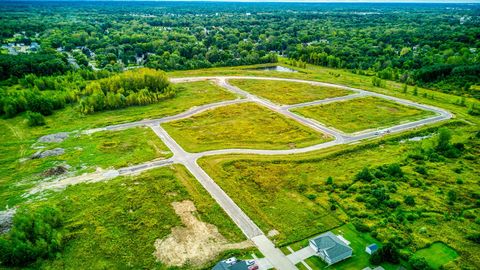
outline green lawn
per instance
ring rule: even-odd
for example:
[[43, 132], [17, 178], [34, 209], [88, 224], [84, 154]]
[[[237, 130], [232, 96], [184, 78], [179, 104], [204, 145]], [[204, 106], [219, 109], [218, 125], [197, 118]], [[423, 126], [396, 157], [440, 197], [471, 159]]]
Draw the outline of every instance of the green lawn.
[[375, 97], [367, 97], [350, 100], [293, 109], [294, 112], [306, 117], [314, 119], [326, 125], [340, 130], [347, 133], [352, 133], [369, 129], [382, 128], [410, 121], [418, 120], [434, 114], [434, 113], [406, 106], [387, 100]]
[[231, 79], [229, 82], [243, 90], [247, 91], [253, 94], [267, 99], [278, 104], [285, 104], [287, 105], [300, 103], [347, 95], [354, 92], [340, 88], [323, 86], [317, 86], [306, 83], [270, 80], [236, 79]]
[[[366, 246], [374, 243], [379, 244], [379, 242], [369, 235], [365, 233], [358, 232], [352, 224], [346, 224], [342, 226], [331, 231], [337, 235], [341, 235], [350, 242], [350, 246], [353, 250], [353, 256], [343, 261], [337, 263], [329, 267], [329, 269], [346, 270], [355, 270], [362, 269], [366, 267], [370, 266], [369, 259], [370, 255], [365, 252]], [[306, 263], [314, 269], [322, 269], [328, 265], [317, 256], [307, 258]], [[393, 270], [398, 268], [398, 266], [391, 265], [387, 264], [381, 264], [387, 270]]]
[[[104, 169], [112, 167], [118, 168], [140, 163], [155, 159], [162, 159], [170, 157], [172, 155], [169, 150], [150, 128], [139, 127], [118, 131], [105, 131], [94, 133], [90, 135], [84, 134], [73, 134], [63, 142], [59, 143], [54, 143], [36, 144], [36, 146], [44, 146], [43, 150], [60, 147], [66, 150], [63, 155], [38, 159], [29, 159], [22, 162], [12, 160], [1, 169], [0, 188], [0, 210], [7, 205], [11, 206], [24, 199], [19, 196], [36, 182], [46, 177], [41, 174], [48, 169], [60, 165], [67, 165], [72, 167], [68, 170], [74, 174], [77, 174], [87, 171], [92, 171], [99, 167]], [[38, 150], [31, 148], [27, 148], [23, 156], [30, 156]]]
[[221, 107], [201, 113], [185, 119], [166, 123], [162, 125], [168, 132], [186, 151], [195, 152], [217, 149], [233, 148], [268, 149], [284, 149], [299, 148], [325, 142], [332, 139], [320, 133], [306, 127], [293, 120], [276, 113], [264, 107], [251, 103], [242, 103]]
[[432, 268], [436, 269], [440, 269], [441, 266], [449, 262], [455, 260], [459, 256], [457, 252], [446, 244], [439, 242], [435, 242], [430, 247], [418, 250], [414, 255], [416, 257], [421, 257], [425, 258], [427, 262]]
[[[182, 225], [182, 222], [172, 208], [171, 203], [186, 200], [193, 201], [197, 210], [197, 218], [205, 222], [215, 225], [223, 236], [231, 242], [237, 242], [245, 240], [243, 234], [201, 186], [188, 172], [183, 166], [179, 165], [155, 169], [136, 176], [122, 177], [106, 182], [71, 186], [61, 193], [55, 193], [46, 201], [37, 202], [36, 205], [55, 205], [63, 212], [69, 232], [69, 240], [63, 253], [56, 258], [36, 264], [34, 268], [55, 269], [177, 269], [168, 267], [160, 262], [155, 262], [154, 253], [154, 243], [156, 239], [165, 237], [171, 233], [171, 228]], [[221, 253], [211, 259], [211, 263], [226, 256], [240, 254], [239, 250]], [[182, 269], [198, 268], [198, 265], [185, 265]], [[201, 267], [212, 267], [210, 263]]]

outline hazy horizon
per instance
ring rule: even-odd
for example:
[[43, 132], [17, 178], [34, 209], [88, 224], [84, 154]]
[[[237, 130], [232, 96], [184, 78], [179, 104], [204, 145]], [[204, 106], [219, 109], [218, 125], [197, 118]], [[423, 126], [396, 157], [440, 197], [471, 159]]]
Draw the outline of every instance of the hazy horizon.
[[480, 0], [397, 0], [393, 1], [385, 0], [5, 0], [5, 2], [22, 2], [26, 1], [47, 2], [52, 2], [56, 1], [61, 2], [63, 1], [68, 2], [76, 1], [74, 2], [104, 2], [108, 1], [123, 2], [185, 2], [249, 2], [256, 3], [267, 2], [271, 3], [278, 2], [286, 3], [284, 2], [299, 3], [450, 3], [448, 4], [457, 3], [480, 3]]

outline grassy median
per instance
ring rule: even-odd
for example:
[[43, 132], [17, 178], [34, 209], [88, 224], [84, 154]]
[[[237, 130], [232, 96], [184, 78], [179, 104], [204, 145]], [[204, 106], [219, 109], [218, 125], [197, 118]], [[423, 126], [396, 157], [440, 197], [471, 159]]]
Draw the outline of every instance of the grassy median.
[[275, 103], [288, 105], [301, 103], [335, 97], [344, 96], [355, 92], [347, 90], [341, 88], [324, 86], [313, 85], [306, 83], [272, 80], [237, 79], [233, 79], [228, 82], [244, 90], [253, 94], [267, 99]]
[[198, 114], [188, 118], [172, 122], [166, 123], [162, 125], [167, 131], [186, 151], [195, 152], [218, 149], [235, 148], [264, 149], [288, 149], [299, 148], [325, 142], [332, 139], [323, 134], [310, 129], [291, 119], [285, 117], [264, 107], [251, 103], [242, 103], [221, 107]]
[[435, 114], [433, 112], [421, 110], [416, 108], [407, 106], [391, 101], [375, 97], [367, 97], [349, 100], [299, 108], [292, 110], [301, 115], [318, 121], [326, 125], [337, 129], [347, 133], [352, 133], [365, 130], [387, 127], [402, 123], [421, 119]]

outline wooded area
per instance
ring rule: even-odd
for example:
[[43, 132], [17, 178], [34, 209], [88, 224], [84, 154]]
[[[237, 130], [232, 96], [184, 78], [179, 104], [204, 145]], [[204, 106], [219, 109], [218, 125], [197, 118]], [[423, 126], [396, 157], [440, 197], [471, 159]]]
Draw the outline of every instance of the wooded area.
[[472, 85], [479, 84], [480, 62], [477, 50], [480, 44], [479, 9], [475, 6], [444, 4], [370, 4], [364, 5], [265, 3], [235, 5], [230, 3], [161, 3], [147, 2], [127, 7], [119, 3], [89, 2], [71, 2], [67, 5], [48, 2], [10, 3], [1, 7], [2, 25], [0, 32], [0, 41], [4, 44], [41, 45], [35, 54], [0, 55], [0, 79], [19, 78], [31, 73], [38, 75], [62, 74], [73, 69], [103, 69], [111, 71], [119, 71], [126, 67], [143, 66], [165, 70], [177, 70], [276, 62], [278, 55], [314, 64], [336, 68], [344, 68], [360, 74], [375, 75], [382, 79], [393, 80], [439, 89], [443, 91], [480, 98], [479, 91], [472, 89]]

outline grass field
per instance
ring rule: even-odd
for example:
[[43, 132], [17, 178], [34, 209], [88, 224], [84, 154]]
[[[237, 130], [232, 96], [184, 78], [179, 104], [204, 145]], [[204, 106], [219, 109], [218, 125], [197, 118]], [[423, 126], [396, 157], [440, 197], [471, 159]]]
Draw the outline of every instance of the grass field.
[[405, 122], [421, 119], [434, 114], [432, 112], [420, 110], [412, 107], [408, 107], [391, 101], [374, 97], [366, 97], [351, 100], [298, 108], [292, 111], [306, 117], [314, 119], [324, 124], [335, 128], [347, 133], [352, 133], [364, 130], [386, 127]]
[[237, 148], [278, 149], [282, 149], [299, 148], [320, 143], [325, 142], [331, 139], [322, 134], [308, 128], [293, 120], [287, 118], [268, 109], [252, 103], [242, 103], [221, 107], [198, 114], [188, 118], [163, 124], [162, 125], [169, 133], [186, 151], [197, 152], [216, 149]]
[[[63, 253], [58, 258], [41, 263], [36, 267], [48, 269], [122, 269], [126, 268], [141, 269], [171, 269], [155, 259], [153, 255], [155, 240], [169, 235], [173, 227], [183, 225], [180, 219], [172, 207], [170, 203], [191, 200], [197, 209], [197, 218], [205, 222], [215, 225], [223, 236], [230, 242], [244, 241], [243, 234], [201, 186], [186, 170], [182, 165], [175, 166], [156, 169], [134, 176], [117, 178], [107, 182], [91, 184], [83, 184], [69, 187], [63, 192], [53, 194], [49, 200], [38, 202], [37, 205], [47, 204], [56, 206], [63, 212], [66, 222], [66, 226], [70, 232], [69, 240]], [[198, 268], [198, 265], [186, 265], [177, 269], [187, 269]], [[240, 254], [240, 251], [230, 251], [231, 254]], [[219, 256], [227, 256], [224, 251]], [[218, 259], [216, 255], [211, 264]], [[205, 267], [211, 266], [209, 262]]]
[[267, 99], [275, 103], [289, 105], [335, 97], [344, 96], [354, 92], [340, 88], [323, 86], [317, 86], [305, 83], [283, 81], [265, 80], [232, 79], [228, 82], [244, 90], [253, 94]]
[[[76, 174], [87, 171], [93, 171], [96, 167], [100, 167], [104, 169], [112, 167], [117, 168], [140, 163], [154, 159], [168, 158], [172, 155], [170, 151], [154, 133], [150, 128], [132, 128], [120, 131], [107, 131], [99, 132], [89, 135], [72, 135], [64, 141], [60, 143], [52, 143], [36, 144], [36, 146], [44, 146], [43, 150], [55, 148], [59, 147], [65, 149], [65, 153], [62, 155], [37, 159], [29, 159], [22, 162], [13, 160], [3, 168], [1, 169], [2, 175], [0, 182], [0, 210], [7, 205], [13, 205], [19, 200], [25, 200], [20, 196], [25, 190], [36, 182], [46, 177], [41, 174], [48, 169], [60, 165], [66, 165], [71, 166], [70, 172]], [[31, 148], [27, 148], [22, 156], [30, 156], [38, 150]]]
[[[436, 136], [419, 142], [409, 141], [389, 140], [376, 144], [363, 143], [356, 147], [339, 146], [315, 152], [291, 156], [224, 155], [201, 158], [198, 163], [265, 232], [276, 228], [280, 233], [276, 240], [277, 245], [290, 244], [357, 218], [370, 228], [375, 228], [378, 240], [386, 241], [394, 235], [412, 242], [413, 246], [421, 247], [436, 241], [445, 241], [459, 252], [468, 265], [475, 265], [476, 248], [474, 243], [465, 239], [465, 235], [471, 233], [480, 227], [474, 222], [476, 215], [472, 215], [469, 219], [458, 219], [444, 220], [441, 213], [452, 211], [460, 212], [464, 209], [470, 209], [474, 203], [469, 194], [474, 194], [479, 173], [475, 158], [470, 154], [466, 154], [466, 159], [420, 162], [412, 162], [408, 157], [417, 153], [419, 147], [432, 147], [436, 140]], [[400, 164], [407, 177], [402, 180], [381, 181], [370, 184], [354, 180], [357, 173], [367, 166], [373, 168], [382, 164]], [[401, 204], [395, 209], [374, 208], [368, 207], [360, 198], [378, 186], [395, 190], [388, 193], [391, 199]], [[464, 125], [450, 127], [454, 133], [453, 142], [463, 142], [475, 133], [475, 126]], [[397, 227], [384, 224], [384, 220], [407, 218], [411, 220], [405, 226]], [[446, 201], [446, 192], [452, 189], [456, 190], [460, 199], [452, 206]], [[404, 204], [404, 198], [407, 194], [415, 197], [416, 206], [412, 207]], [[330, 211], [331, 200], [338, 204], [336, 211]], [[417, 173], [418, 167], [423, 167], [428, 171], [424, 174]], [[330, 175], [334, 184], [330, 185], [325, 182]], [[468, 150], [475, 154], [479, 147]], [[454, 228], [463, 228], [462, 232]]]
[[[198, 162], [212, 177], [266, 233], [274, 228], [281, 232], [274, 240], [279, 245], [290, 245], [297, 250], [298, 241], [356, 219], [367, 225], [380, 241], [404, 239], [404, 251], [412, 253], [437, 241], [445, 242], [458, 252], [458, 258], [447, 263], [455, 268], [480, 269], [479, 246], [465, 237], [479, 231], [477, 208], [479, 172], [479, 143], [471, 140], [466, 143], [466, 153], [461, 158], [414, 160], [419, 146], [433, 146], [436, 136], [419, 142], [401, 142], [388, 140], [397, 135], [393, 134], [370, 142], [361, 142], [357, 146], [343, 145], [300, 155], [280, 156], [233, 155], [204, 158]], [[72, 238], [63, 256], [53, 261], [43, 263], [43, 268], [140, 268], [166, 268], [152, 260], [152, 240], [167, 235], [172, 226], [180, 225], [178, 218], [170, 207], [170, 201], [191, 197], [197, 207], [200, 219], [216, 225], [222, 234], [232, 241], [242, 240], [241, 234], [209, 196], [195, 196], [196, 192], [205, 193], [201, 187], [189, 176], [180, 165], [156, 170], [134, 177], [115, 179], [110, 182], [70, 187], [65, 192], [53, 194], [51, 200], [33, 203], [53, 203], [65, 210], [69, 228], [73, 231]], [[81, 116], [72, 106], [47, 117], [47, 126], [28, 128], [22, 116], [0, 120], [0, 209], [22, 202], [21, 195], [42, 169], [18, 166], [18, 160], [35, 152], [30, 147], [40, 136], [61, 131], [70, 131], [175, 114], [194, 106], [236, 97], [208, 82], [183, 84], [176, 97], [157, 104]], [[468, 138], [478, 137], [478, 117], [467, 114], [468, 106], [458, 106], [459, 97], [421, 88], [418, 96], [401, 92], [402, 84], [388, 81], [386, 88], [373, 87], [369, 76], [361, 76], [345, 71], [309, 65], [299, 73], [261, 72], [246, 69], [252, 67], [233, 67], [171, 72], [169, 76], [177, 77], [192, 76], [243, 75], [286, 77], [337, 83], [386, 94], [448, 109], [454, 113], [457, 119], [468, 121], [462, 126], [452, 126], [454, 142], [466, 142]], [[372, 167], [398, 162], [409, 178], [352, 183], [356, 173], [366, 166]], [[67, 158], [73, 164], [87, 164], [92, 167], [112, 163], [125, 164], [129, 159], [115, 152], [101, 153], [104, 147], [88, 149], [109, 158], [97, 159], [81, 153]], [[387, 189], [392, 200], [401, 202], [397, 209], [369, 208], [360, 199], [377, 185]], [[288, 139], [281, 132], [268, 134], [272, 141], [253, 142], [264, 147], [283, 139], [277, 147], [289, 148]], [[408, 206], [403, 203], [405, 194], [415, 196], [416, 206]], [[211, 142], [207, 147], [231, 143], [236, 137]], [[447, 194], [452, 190], [456, 191], [457, 201], [447, 203]], [[270, 122], [261, 121], [261, 128], [253, 130], [263, 135]], [[250, 134], [238, 129], [239, 136], [248, 142]], [[335, 211], [330, 210], [330, 198], [339, 204]], [[326, 185], [327, 176], [333, 176], [333, 185]], [[65, 147], [74, 147], [74, 141], [65, 141]], [[301, 129], [306, 139], [313, 134]], [[152, 150], [164, 158], [169, 154]], [[245, 111], [236, 114], [244, 121]], [[100, 139], [112, 139], [99, 133]], [[478, 102], [467, 98], [467, 104]], [[208, 131], [198, 128], [207, 137]], [[434, 131], [417, 135], [432, 135]], [[427, 174], [417, 172], [422, 167]], [[92, 147], [95, 142], [85, 139]], [[215, 128], [220, 124], [208, 123]]]
[[473, 103], [480, 107], [480, 102], [473, 98], [466, 98], [467, 106], [459, 105], [460, 97], [450, 94], [440, 92], [419, 87], [418, 90], [418, 95], [413, 95], [412, 90], [405, 93], [402, 91], [403, 83], [390, 81], [386, 81], [386, 87], [377, 87], [372, 85], [372, 77], [355, 74], [347, 70], [329, 68], [307, 64], [307, 68], [300, 68], [287, 65], [288, 59], [283, 58], [279, 58], [279, 65], [301, 71], [295, 73], [254, 70], [263, 66], [271, 66], [271, 64], [231, 67], [227, 67], [180, 71], [169, 72], [167, 76], [176, 77], [201, 76], [250, 76], [273, 77], [290, 78], [308, 80], [337, 84], [371, 91], [406, 99], [447, 109], [455, 113], [457, 117], [464, 118], [476, 122], [475, 116], [467, 114], [468, 107]]
[[413, 256], [425, 258], [428, 264], [434, 269], [438, 269], [449, 262], [454, 260], [458, 257], [458, 253], [452, 248], [445, 244], [440, 242], [435, 242], [430, 247], [418, 250]]
[[[18, 196], [25, 188], [17, 185], [19, 181], [28, 182], [47, 167], [53, 164], [57, 159], [52, 159], [52, 162], [40, 161], [35, 161], [32, 166], [23, 165], [17, 162], [22, 158], [26, 158], [36, 151], [30, 148], [36, 141], [41, 136], [64, 131], [74, 131], [151, 118], [162, 117], [183, 112], [194, 106], [236, 98], [234, 94], [228, 92], [209, 81], [174, 84], [178, 91], [175, 97], [158, 103], [145, 106], [136, 106], [117, 110], [101, 112], [90, 115], [82, 115], [74, 107], [68, 107], [62, 110], [55, 111], [53, 115], [46, 117], [46, 125], [38, 127], [28, 127], [22, 114], [10, 119], [0, 119], [0, 209], [18, 202]], [[72, 151], [80, 156], [66, 154], [59, 159], [66, 157], [77, 161], [78, 165], [84, 161], [91, 165], [101, 166], [107, 164], [122, 166], [126, 164], [129, 158], [138, 159], [138, 155], [145, 155], [150, 158], [152, 144], [148, 143], [146, 147], [133, 153], [123, 152], [112, 155], [104, 155], [109, 152], [108, 147], [112, 148], [125, 147], [125, 142], [110, 146], [104, 145], [105, 154], [95, 156], [102, 149], [93, 147], [95, 139], [102, 140], [101, 135], [106, 133], [93, 134], [92, 140], [88, 142], [88, 137], [84, 136], [82, 140], [91, 146], [83, 146], [85, 151]], [[139, 134], [133, 135], [128, 131], [118, 133], [111, 133], [120, 135], [117, 141], [126, 139], [121, 138], [122, 134], [131, 134], [129, 140], [132, 144], [136, 142], [143, 143], [150, 141], [160, 141], [149, 130]], [[156, 143], [156, 147], [162, 152], [162, 145]], [[69, 140], [74, 146], [76, 140]], [[112, 139], [105, 136], [106, 141]], [[13, 193], [12, 188], [18, 191]]]

